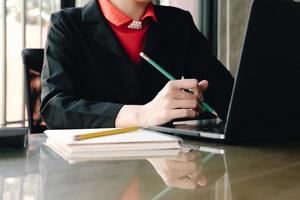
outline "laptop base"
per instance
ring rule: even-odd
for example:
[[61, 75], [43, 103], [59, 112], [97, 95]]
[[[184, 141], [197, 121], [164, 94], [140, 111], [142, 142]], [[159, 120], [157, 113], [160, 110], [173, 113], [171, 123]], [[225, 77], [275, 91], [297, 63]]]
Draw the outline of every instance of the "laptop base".
[[27, 146], [28, 140], [27, 142], [27, 138], [29, 131], [29, 129], [27, 128], [13, 128], [3, 127], [5, 128], [0, 128], [0, 148], [24, 148]]

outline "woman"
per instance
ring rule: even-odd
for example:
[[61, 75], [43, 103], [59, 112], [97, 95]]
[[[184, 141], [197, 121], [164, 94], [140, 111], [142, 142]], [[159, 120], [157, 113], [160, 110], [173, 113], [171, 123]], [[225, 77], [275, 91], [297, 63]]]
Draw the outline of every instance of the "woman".
[[[47, 124], [48, 128], [79, 128], [140, 126], [144, 127], [163, 124], [179, 118], [194, 118], [201, 114], [201, 106], [200, 102], [204, 100], [218, 112], [221, 117], [225, 117], [227, 111], [233, 83], [233, 78], [223, 65], [212, 55], [208, 42], [205, 38], [197, 29], [189, 13], [180, 9], [153, 5], [150, 0], [90, 0], [87, 5], [82, 8], [65, 9], [52, 15], [45, 52], [45, 62], [42, 73], [42, 96], [41, 115]], [[179, 80], [170, 81], [145, 61], [138, 56], [141, 50]], [[193, 93], [185, 92], [181, 89], [192, 89]]]

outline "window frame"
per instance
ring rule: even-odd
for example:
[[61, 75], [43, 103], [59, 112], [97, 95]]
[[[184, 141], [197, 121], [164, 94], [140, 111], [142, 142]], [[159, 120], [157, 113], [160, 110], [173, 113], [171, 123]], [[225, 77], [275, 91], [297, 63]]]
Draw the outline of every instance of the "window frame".
[[218, 36], [218, 0], [202, 0], [200, 4], [200, 26], [200, 30], [206, 37], [209, 41], [214, 55], [217, 56], [218, 50], [218, 40], [217, 42]]

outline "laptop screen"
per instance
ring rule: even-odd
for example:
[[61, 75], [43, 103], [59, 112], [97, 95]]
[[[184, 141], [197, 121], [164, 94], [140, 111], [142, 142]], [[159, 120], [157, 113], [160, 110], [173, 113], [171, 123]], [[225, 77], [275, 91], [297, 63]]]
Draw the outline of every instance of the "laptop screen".
[[300, 14], [300, 2], [282, 0], [254, 0], [251, 11], [238, 72], [229, 113], [227, 128], [227, 132], [235, 133], [239, 132], [240, 137], [264, 138], [276, 138], [289, 137], [295, 135], [300, 129], [297, 124], [300, 120], [299, 114], [300, 108], [299, 104], [300, 100], [297, 94], [300, 89], [300, 28], [299, 24]]

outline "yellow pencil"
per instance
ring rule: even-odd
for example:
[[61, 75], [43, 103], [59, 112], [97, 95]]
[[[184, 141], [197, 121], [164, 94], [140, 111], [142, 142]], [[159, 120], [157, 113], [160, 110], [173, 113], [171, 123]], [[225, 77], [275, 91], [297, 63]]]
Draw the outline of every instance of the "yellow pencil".
[[128, 127], [128, 128], [112, 129], [114, 130], [101, 131], [97, 132], [89, 133], [74, 135], [73, 139], [74, 141], [78, 141], [86, 139], [90, 139], [93, 138], [106, 136], [118, 134], [134, 131], [135, 131], [141, 128], [139, 127]]

